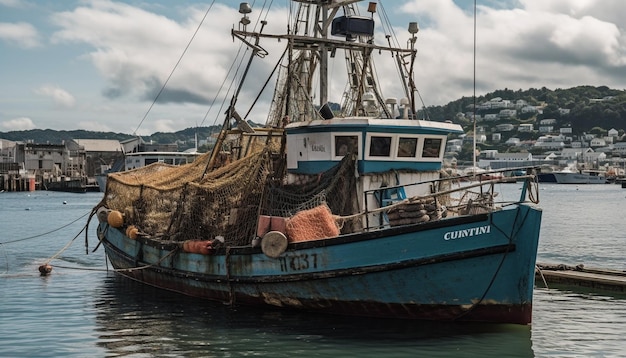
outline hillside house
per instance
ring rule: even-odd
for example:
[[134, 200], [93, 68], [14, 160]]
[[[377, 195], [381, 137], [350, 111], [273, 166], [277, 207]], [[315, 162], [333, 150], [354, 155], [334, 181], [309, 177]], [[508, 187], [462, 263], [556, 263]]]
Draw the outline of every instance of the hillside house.
[[539, 126], [539, 132], [542, 133], [553, 133], [554, 129], [554, 127], [552, 126], [543, 125]]
[[520, 132], [532, 132], [534, 129], [534, 125], [531, 123], [523, 123], [519, 125], [517, 131]]
[[515, 129], [514, 125], [509, 123], [505, 123], [507, 124], [500, 124], [496, 125], [496, 129], [499, 131], [503, 132], [507, 132], [511, 131]]
[[463, 139], [452, 139], [447, 141], [446, 148], [446, 152], [461, 152], [463, 143]]
[[557, 120], [552, 118], [548, 118], [550, 119], [545, 119], [541, 120], [539, 124], [542, 126], [544, 126], [553, 125], [557, 123]]
[[534, 144], [533, 147], [542, 149], [543, 150], [561, 149], [565, 147], [565, 145], [562, 138], [553, 136], [540, 136]]
[[593, 138], [590, 142], [590, 147], [595, 148], [602, 147], [606, 146], [606, 142], [604, 139], [600, 138]]
[[517, 113], [515, 109], [503, 109], [499, 112], [498, 117], [501, 119], [508, 119], [515, 118]]
[[588, 148], [563, 148], [560, 154], [560, 159], [571, 160], [584, 161], [583, 158], [588, 155], [586, 154], [588, 153], [592, 153], [594, 149]]
[[499, 119], [498, 114], [486, 114], [483, 116], [484, 120], [485, 121], [495, 121]]
[[511, 137], [504, 143], [510, 146], [519, 146], [521, 141], [520, 140], [519, 138]]

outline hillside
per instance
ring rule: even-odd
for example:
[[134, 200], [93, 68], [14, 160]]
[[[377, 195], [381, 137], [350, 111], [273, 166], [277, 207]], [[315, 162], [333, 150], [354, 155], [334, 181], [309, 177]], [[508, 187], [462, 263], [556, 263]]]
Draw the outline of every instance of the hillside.
[[[552, 118], [557, 120], [556, 127], [562, 127], [571, 126], [574, 134], [589, 132], [596, 126], [606, 130], [613, 128], [618, 129], [626, 129], [626, 91], [609, 88], [605, 86], [579, 86], [571, 88], [551, 90], [545, 87], [538, 89], [532, 88], [524, 91], [520, 89], [516, 91], [508, 89], [499, 90], [477, 97], [475, 101], [473, 97], [464, 97], [443, 106], [431, 106], [426, 108], [427, 115], [432, 120], [440, 121], [447, 120], [469, 124], [469, 119], [463, 120], [457, 114], [472, 112], [474, 103], [479, 107], [481, 103], [487, 102], [495, 98], [500, 98], [514, 103], [519, 100], [525, 101], [529, 106], [542, 107], [542, 113], [534, 115], [535, 121]], [[486, 110], [477, 110], [478, 115], [498, 112]], [[517, 118], [524, 121], [533, 116], [529, 115], [525, 117]], [[562, 109], [569, 110], [569, 113], [563, 113]], [[423, 119], [423, 112], [421, 111], [419, 117]]]
[[[541, 108], [542, 113], [531, 113], [518, 115], [511, 123], [537, 123], [543, 119], [556, 119], [555, 128], [571, 126], [574, 135], [601, 129], [606, 131], [612, 128], [619, 130], [626, 130], [626, 90], [609, 89], [605, 86], [579, 86], [574, 88], [550, 90], [545, 87], [538, 89], [532, 88], [524, 91], [520, 89], [515, 91], [506, 88], [477, 97], [475, 101], [472, 97], [464, 97], [442, 106], [431, 106], [426, 108], [427, 117], [436, 121], [452, 120], [469, 128], [474, 103], [478, 104], [476, 115], [497, 114], [500, 108], [481, 109], [480, 105], [497, 98], [514, 103], [521, 99], [531, 106]], [[69, 139], [113, 139], [122, 140], [132, 138], [130, 134], [107, 132], [98, 132], [82, 130], [65, 130], [35, 129], [20, 131], [0, 132], [0, 138], [15, 141], [26, 141], [31, 140], [37, 143], [60, 143]], [[198, 138], [206, 138], [219, 131], [219, 127], [201, 127], [199, 128], [188, 128], [172, 133], [157, 132], [149, 136], [141, 136], [144, 140], [162, 144], [181, 142], [192, 143], [197, 130]], [[423, 109], [417, 116], [424, 119]], [[498, 123], [507, 123], [507, 120], [498, 120]], [[259, 124], [250, 123], [255, 127]]]
[[[0, 138], [13, 141], [32, 141], [35, 143], [45, 143], [60, 144], [67, 140], [74, 139], [113, 139], [122, 141], [134, 137], [129, 134], [109, 132], [101, 132], [81, 130], [56, 130], [46, 129], [44, 130], [38, 129], [31, 130], [0, 132]], [[197, 132], [199, 140], [200, 139], [209, 137], [212, 133], [219, 131], [219, 127], [200, 127], [198, 128], [188, 128], [172, 133], [156, 132], [149, 136], [141, 136], [146, 142], [152, 141], [161, 144], [167, 144], [179, 142], [184, 142], [189, 144], [180, 148], [181, 150], [193, 146], [193, 141]]]

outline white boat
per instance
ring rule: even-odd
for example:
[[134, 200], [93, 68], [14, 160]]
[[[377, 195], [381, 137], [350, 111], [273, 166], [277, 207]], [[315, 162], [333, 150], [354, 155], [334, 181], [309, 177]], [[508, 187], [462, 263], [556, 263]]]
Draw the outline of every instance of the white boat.
[[603, 184], [607, 183], [607, 179], [603, 171], [586, 170], [577, 172], [567, 169], [551, 173], [554, 177], [556, 183], [561, 184]]

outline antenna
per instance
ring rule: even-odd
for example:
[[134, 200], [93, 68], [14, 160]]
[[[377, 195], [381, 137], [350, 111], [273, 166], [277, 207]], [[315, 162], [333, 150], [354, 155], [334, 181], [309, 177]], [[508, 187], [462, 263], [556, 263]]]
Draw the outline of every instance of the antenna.
[[476, 26], [477, 14], [476, 9], [477, 5], [476, 4], [476, 0], [474, 0], [474, 12], [473, 43], [473, 138], [473, 150], [472, 154], [473, 162], [473, 167], [476, 168], [476, 141], [477, 137], [476, 132]]

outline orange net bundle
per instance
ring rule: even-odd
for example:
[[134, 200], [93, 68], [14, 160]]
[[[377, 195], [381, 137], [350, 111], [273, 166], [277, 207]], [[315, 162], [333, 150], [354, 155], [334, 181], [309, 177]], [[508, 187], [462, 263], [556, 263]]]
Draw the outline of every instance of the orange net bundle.
[[296, 214], [287, 221], [286, 226], [287, 235], [290, 242], [296, 242], [316, 240], [326, 238], [334, 237], [339, 235], [340, 231], [334, 218], [328, 206], [324, 204], [311, 209], [301, 211]]

